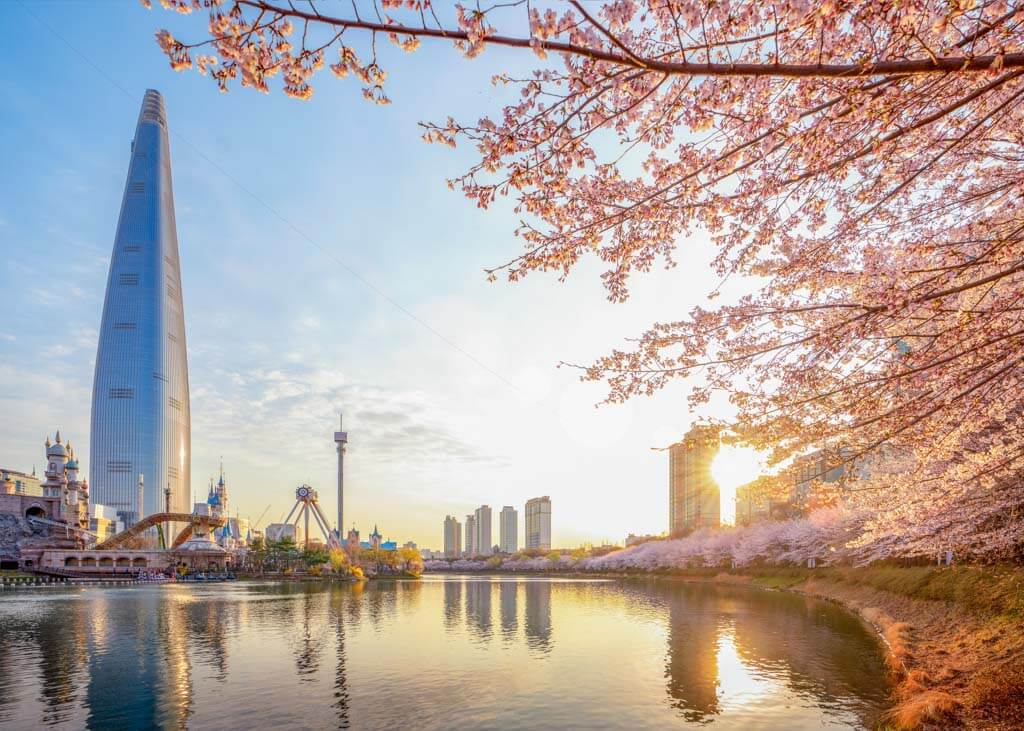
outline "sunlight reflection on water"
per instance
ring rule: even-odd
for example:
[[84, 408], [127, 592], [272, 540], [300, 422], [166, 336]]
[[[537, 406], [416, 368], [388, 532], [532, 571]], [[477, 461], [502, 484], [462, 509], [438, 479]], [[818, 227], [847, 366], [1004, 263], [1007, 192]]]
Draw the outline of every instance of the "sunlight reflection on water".
[[421, 581], [381, 581], [363, 585], [271, 584], [253, 583], [12, 592], [0, 599], [0, 726], [88, 728], [227, 728], [299, 725], [311, 728], [651, 728], [712, 726], [724, 729], [868, 728], [886, 705], [888, 688], [878, 646], [856, 619], [829, 604], [802, 597], [745, 588], [642, 580], [617, 582], [533, 577], [429, 576]]

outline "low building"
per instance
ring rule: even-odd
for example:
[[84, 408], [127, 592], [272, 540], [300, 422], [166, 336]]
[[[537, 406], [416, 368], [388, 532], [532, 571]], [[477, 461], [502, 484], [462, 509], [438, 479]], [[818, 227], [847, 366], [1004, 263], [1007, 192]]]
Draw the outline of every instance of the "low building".
[[266, 526], [265, 533], [267, 541], [277, 542], [288, 538], [297, 543], [299, 542], [299, 537], [297, 529], [294, 524], [286, 523], [272, 523]]
[[124, 530], [124, 525], [119, 521], [115, 510], [111, 507], [96, 503], [92, 503], [89, 507], [89, 530], [96, 535], [97, 542], [102, 542]]
[[34, 469], [31, 474], [20, 472], [16, 470], [4, 468], [0, 468], [0, 474], [6, 482], [8, 478], [14, 485], [14, 494], [39, 497], [43, 495], [42, 483], [36, 475]]
[[47, 465], [44, 473], [45, 479], [40, 485], [41, 494], [18, 494], [16, 482], [8, 471], [0, 475], [0, 566], [7, 568], [33, 569], [39, 566], [40, 551], [46, 548], [72, 548], [83, 546], [89, 530], [89, 487], [85, 479], [79, 479], [79, 465], [71, 443], [64, 444], [58, 430], [55, 440], [45, 439]]
[[664, 535], [656, 535], [652, 534], [638, 535], [630, 533], [626, 538], [624, 544], [627, 547], [638, 545], [640, 545], [647, 542], [664, 538]]

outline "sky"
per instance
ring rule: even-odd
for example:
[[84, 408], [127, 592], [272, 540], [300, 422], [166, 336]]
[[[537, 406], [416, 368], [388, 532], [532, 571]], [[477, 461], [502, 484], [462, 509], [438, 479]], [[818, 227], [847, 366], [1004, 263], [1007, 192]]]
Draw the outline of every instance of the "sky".
[[489, 83], [497, 71], [533, 69], [535, 57], [510, 49], [492, 49], [470, 62], [445, 44], [427, 42], [412, 56], [388, 47], [383, 55], [391, 106], [363, 102], [357, 81], [319, 75], [309, 103], [239, 88], [225, 95], [197, 73], [174, 73], [153, 39], [161, 26], [189, 40], [206, 24], [129, 1], [0, 3], [0, 23], [7, 31], [0, 52], [0, 267], [4, 280], [0, 335], [0, 467], [27, 471], [44, 463], [43, 441], [59, 427], [88, 468], [89, 409], [102, 300], [136, 117], [146, 88], [163, 92], [168, 115], [190, 369], [193, 490], [202, 497], [222, 458], [233, 512], [265, 523], [280, 520], [292, 506], [295, 486], [305, 482], [319, 490], [326, 514], [334, 517], [336, 453], [332, 438], [341, 411], [350, 437], [346, 463], [346, 520], [367, 534], [375, 524], [389, 538], [440, 549], [445, 514], [463, 518], [480, 504], [517, 507], [522, 543], [525, 501], [549, 494], [556, 546], [622, 541], [627, 533], [662, 533], [668, 524], [668, 456], [663, 450], [702, 415], [688, 412], [685, 383], [674, 384], [655, 397], [595, 408], [606, 392], [558, 362], [588, 363], [660, 320], [679, 319], [718, 282], [709, 268], [711, 245], [702, 236], [681, 242], [680, 266], [636, 279], [628, 303], [610, 304], [600, 283], [601, 262], [584, 261], [563, 284], [553, 275], [535, 274], [518, 283], [488, 283], [482, 269], [512, 258], [523, 244], [512, 235], [518, 219], [507, 202], [483, 212], [444, 183], [475, 162], [472, 147], [453, 149], [422, 143], [419, 121], [470, 120], [499, 112], [512, 92]]

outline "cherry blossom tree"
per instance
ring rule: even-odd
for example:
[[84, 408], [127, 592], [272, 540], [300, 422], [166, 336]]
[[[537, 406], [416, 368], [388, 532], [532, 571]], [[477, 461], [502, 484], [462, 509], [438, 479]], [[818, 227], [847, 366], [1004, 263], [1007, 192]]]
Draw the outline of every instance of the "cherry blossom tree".
[[161, 0], [177, 11], [209, 10], [205, 34], [185, 41], [161, 29], [156, 38], [176, 70], [194, 68], [228, 91], [235, 83], [267, 93], [278, 78], [284, 94], [309, 100], [318, 71], [359, 80], [364, 98], [388, 103], [377, 44], [388, 41], [411, 53], [424, 42], [450, 43], [469, 59], [494, 46], [520, 48], [537, 56], [537, 70], [522, 78], [498, 71], [493, 82], [518, 88], [515, 102], [475, 122], [424, 123], [428, 142], [475, 145], [480, 161], [450, 183], [483, 209], [505, 195], [514, 198], [523, 248], [488, 272], [514, 281], [539, 270], [565, 276], [586, 256], [604, 261], [603, 282], [612, 301], [626, 300], [633, 277], [684, 258], [688, 236], [705, 231], [716, 245], [715, 271], [722, 277], [752, 283], [746, 295], [724, 303], [711, 291], [706, 305], [667, 316], [632, 342], [585, 367], [585, 378], [607, 382], [611, 402], [654, 393], [677, 378], [689, 380], [692, 406], [699, 409], [718, 390], [728, 394], [737, 411], [734, 433], [779, 461], [822, 444], [842, 445], [851, 463], [876, 458], [881, 449], [897, 450], [912, 468], [852, 487], [875, 515], [865, 525], [864, 541], [882, 554], [953, 547], [979, 552], [1014, 549], [1022, 538], [1024, 430], [1024, 5], [1004, 0], [818, 0], [618, 0], [543, 4], [529, 0], [438, 7], [427, 0], [383, 0], [351, 4], [273, 0]]

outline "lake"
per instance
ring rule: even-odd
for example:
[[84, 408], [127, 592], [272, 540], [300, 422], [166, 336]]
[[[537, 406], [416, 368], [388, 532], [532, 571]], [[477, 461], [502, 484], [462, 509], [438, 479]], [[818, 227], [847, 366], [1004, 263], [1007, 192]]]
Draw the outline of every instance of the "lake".
[[744, 587], [656, 580], [557, 579], [552, 577], [428, 575], [420, 581], [378, 581], [361, 584], [238, 583], [7, 591], [0, 598], [0, 728], [242, 728], [467, 729], [627, 729], [650, 728], [774, 729], [869, 728], [887, 707], [890, 692], [879, 644], [856, 618], [832, 604], [796, 595]]

